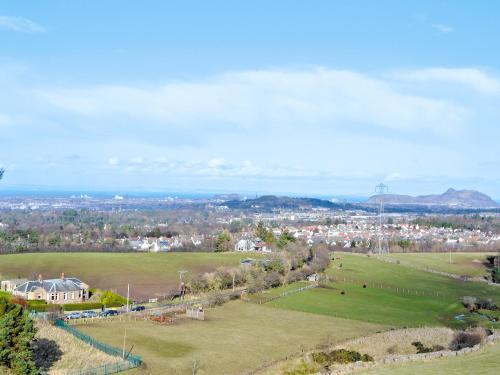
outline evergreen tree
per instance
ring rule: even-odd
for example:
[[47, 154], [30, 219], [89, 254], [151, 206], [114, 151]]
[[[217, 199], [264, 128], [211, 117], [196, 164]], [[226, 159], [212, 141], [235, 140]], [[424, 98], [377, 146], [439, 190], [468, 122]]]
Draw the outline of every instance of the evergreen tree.
[[36, 330], [31, 319], [26, 311], [19, 305], [10, 303], [4, 296], [0, 300], [0, 364], [11, 369], [14, 374], [19, 375], [39, 375], [40, 373], [35, 364], [32, 353], [31, 344], [35, 337]]
[[230, 246], [232, 239], [231, 235], [226, 231], [224, 231], [220, 234], [219, 234], [216, 240], [215, 247], [215, 251], [218, 252], [225, 252], [230, 251]]

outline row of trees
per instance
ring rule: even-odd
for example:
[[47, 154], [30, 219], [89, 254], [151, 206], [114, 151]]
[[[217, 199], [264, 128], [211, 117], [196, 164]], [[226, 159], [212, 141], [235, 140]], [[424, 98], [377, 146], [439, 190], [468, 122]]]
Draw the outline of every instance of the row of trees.
[[241, 266], [233, 268], [220, 268], [214, 272], [207, 273], [196, 275], [187, 281], [187, 286], [190, 291], [196, 293], [221, 290], [241, 286], [246, 286], [249, 292], [255, 292], [266, 289], [305, 279], [308, 275], [324, 271], [328, 266], [330, 262], [329, 252], [325, 247], [319, 246], [312, 248], [302, 243], [289, 243], [282, 251], [271, 254], [264, 260], [257, 260], [250, 266]]

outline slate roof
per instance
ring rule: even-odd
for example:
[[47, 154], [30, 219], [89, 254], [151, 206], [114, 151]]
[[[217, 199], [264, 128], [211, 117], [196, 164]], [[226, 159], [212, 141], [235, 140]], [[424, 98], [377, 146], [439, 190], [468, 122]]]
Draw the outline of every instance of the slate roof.
[[38, 288], [43, 288], [47, 293], [62, 292], [67, 292], [78, 291], [82, 290], [86, 286], [83, 282], [76, 278], [65, 278], [63, 279], [60, 278], [56, 279], [51, 279], [39, 281], [28, 281], [16, 287], [15, 291], [26, 293], [32, 292]]

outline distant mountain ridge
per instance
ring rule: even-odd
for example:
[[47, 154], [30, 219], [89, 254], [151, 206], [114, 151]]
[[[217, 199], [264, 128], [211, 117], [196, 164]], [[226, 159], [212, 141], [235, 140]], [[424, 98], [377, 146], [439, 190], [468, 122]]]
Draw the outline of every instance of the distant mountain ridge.
[[[495, 208], [500, 207], [500, 205], [487, 195], [483, 193], [473, 190], [456, 190], [451, 188], [442, 194], [430, 195], [422, 195], [414, 197], [409, 195], [387, 194], [383, 195], [383, 203], [389, 205], [435, 205], [450, 206], [472, 208]], [[367, 204], [376, 204], [380, 203], [381, 195], [376, 195], [369, 198]]]

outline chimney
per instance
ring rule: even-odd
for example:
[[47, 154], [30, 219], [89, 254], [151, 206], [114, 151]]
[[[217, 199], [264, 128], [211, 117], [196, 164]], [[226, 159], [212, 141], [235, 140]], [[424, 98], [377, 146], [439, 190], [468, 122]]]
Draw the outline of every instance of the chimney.
[[38, 276], [38, 281], [41, 282], [43, 281], [42, 275], [40, 273]]
[[61, 274], [61, 280], [64, 281], [65, 279], [65, 275], [63, 271]]

